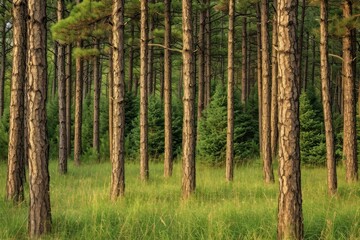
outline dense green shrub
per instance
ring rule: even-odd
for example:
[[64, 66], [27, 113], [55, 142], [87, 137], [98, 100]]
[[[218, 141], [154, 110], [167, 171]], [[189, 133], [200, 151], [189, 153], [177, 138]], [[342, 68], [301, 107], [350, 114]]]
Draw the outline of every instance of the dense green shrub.
[[[157, 158], [164, 153], [164, 109], [162, 100], [158, 96], [154, 96], [149, 99], [148, 120], [148, 151], [150, 157]], [[182, 135], [182, 105], [178, 99], [173, 100], [172, 114], [173, 112], [172, 123], [173, 145], [174, 156], [180, 152]], [[134, 120], [132, 124], [133, 128], [129, 135], [127, 136], [126, 141], [126, 152], [129, 156], [133, 157], [137, 157], [139, 153], [140, 141], [140, 117], [138, 112], [137, 116]]]
[[[212, 164], [218, 164], [223, 163], [225, 159], [226, 149], [227, 112], [227, 94], [224, 87], [218, 86], [210, 104], [204, 112], [203, 116], [199, 122], [199, 134], [197, 144], [197, 151], [201, 160], [206, 161]], [[238, 163], [241, 160], [247, 159], [253, 157], [258, 154], [258, 127], [257, 116], [252, 116], [250, 113], [252, 109], [251, 107], [245, 108], [249, 111], [244, 110], [241, 106], [238, 94], [235, 94], [234, 103], [234, 147], [235, 159]]]
[[303, 163], [309, 165], [324, 165], [326, 160], [326, 148], [323, 121], [318, 109], [316, 107], [316, 99], [313, 97], [309, 97], [311, 93], [310, 91], [308, 92], [303, 92], [300, 97], [300, 144], [301, 158]]

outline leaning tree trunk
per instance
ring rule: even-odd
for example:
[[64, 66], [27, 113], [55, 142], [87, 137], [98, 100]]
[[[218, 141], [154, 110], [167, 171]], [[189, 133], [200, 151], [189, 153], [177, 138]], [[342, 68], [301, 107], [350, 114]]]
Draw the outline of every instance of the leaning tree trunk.
[[[275, 11], [273, 18], [272, 42], [272, 65], [271, 63], [272, 70], [271, 79], [272, 77], [271, 86], [271, 154], [274, 159], [277, 155], [278, 141], [278, 84], [278, 67], [277, 52], [278, 38], [277, 15]], [[274, 0], [274, 7], [276, 8], [277, 4], [277, 0]]]
[[113, 7], [112, 14], [113, 24], [112, 28], [113, 66], [113, 81], [114, 85], [113, 90], [113, 140], [112, 145], [113, 145], [111, 157], [112, 167], [110, 198], [115, 201], [119, 196], [124, 196], [125, 190], [125, 172], [124, 161], [125, 151], [124, 153], [125, 146], [124, 142], [125, 122], [125, 102], [124, 104], [125, 90], [124, 57], [125, 56], [124, 49], [124, 12], [125, 0], [113, 0]]
[[26, 42], [27, 37], [26, 22], [26, 8], [27, 1], [25, 0], [13, 2], [13, 55], [11, 88], [10, 109], [10, 118], [9, 122], [10, 126], [9, 131], [8, 160], [8, 169], [6, 189], [6, 196], [7, 200], [17, 203], [24, 200], [24, 184], [22, 175], [25, 170], [24, 157], [24, 130], [23, 132], [24, 124], [24, 91], [26, 76], [26, 49], [27, 47]]
[[229, 0], [229, 18], [228, 41], [228, 80], [227, 103], [227, 133], [226, 156], [226, 181], [233, 181], [234, 173], [234, 113], [234, 55], [234, 24], [235, 0]]
[[164, 53], [164, 107], [165, 143], [164, 166], [164, 176], [168, 177], [172, 176], [172, 170], [173, 166], [172, 161], [173, 156], [172, 149], [172, 102], [171, 104], [172, 96], [172, 90], [171, 85], [172, 81], [172, 69], [171, 50], [170, 52], [171, 44], [171, 0], [165, 0], [165, 17], [164, 21], [165, 26], [164, 43], [165, 48]]
[[[57, 45], [58, 52], [57, 50], [57, 74], [58, 90], [59, 116], [59, 153], [58, 166], [58, 170], [60, 174], [67, 174], [67, 158], [68, 154], [67, 149], [67, 139], [66, 132], [67, 134], [66, 125], [66, 88], [65, 65], [65, 46], [59, 43]], [[57, 0], [57, 20], [59, 21], [63, 19], [64, 15], [64, 0]]]
[[193, 47], [192, 24], [192, 0], [182, 0], [182, 20], [183, 42], [182, 58], [183, 60], [183, 106], [184, 110], [183, 121], [183, 151], [182, 162], [183, 166], [182, 185], [182, 197], [185, 199], [189, 198], [196, 186], [195, 159], [195, 121], [194, 117], [195, 105], [195, 80], [192, 73], [193, 59]]
[[28, 20], [29, 33], [28, 70], [28, 84], [27, 95], [29, 106], [28, 119], [27, 119], [29, 142], [29, 182], [30, 202], [28, 224], [28, 231], [31, 238], [37, 237], [43, 234], [50, 232], [51, 228], [51, 219], [50, 196], [49, 185], [50, 181], [48, 167], [49, 155], [48, 151], [49, 145], [47, 137], [46, 124], [46, 93], [47, 89], [46, 48], [46, 0], [28, 0], [28, 11], [29, 15]]
[[320, 47], [321, 69], [322, 98], [323, 106], [325, 128], [326, 146], [327, 153], [326, 157], [327, 161], [327, 173], [328, 191], [330, 195], [336, 194], [337, 189], [337, 181], [336, 166], [334, 146], [334, 138], [332, 118], [331, 107], [331, 100], [330, 79], [328, 67], [329, 67], [328, 54], [328, 0], [322, 0], [320, 10]]
[[[355, 80], [353, 76], [353, 61], [352, 50], [351, 27], [345, 27], [345, 34], [343, 37], [343, 82], [344, 114], [344, 127], [343, 152], [346, 165], [346, 178], [347, 182], [358, 181], [357, 149], [356, 132], [356, 115], [355, 92]], [[344, 0], [342, 4], [343, 6], [343, 14], [345, 19], [351, 17], [352, 13], [352, 0]]]
[[280, 192], [278, 200], [278, 228], [277, 233], [278, 239], [303, 239], [302, 195], [301, 190], [300, 151], [299, 137], [300, 133], [299, 112], [299, 90], [297, 82], [298, 78], [298, 70], [296, 60], [297, 51], [296, 34], [296, 7], [296, 0], [279, 0], [277, 8], [278, 18], [278, 61], [279, 71], [279, 176]]
[[147, 46], [148, 38], [148, 4], [147, 0], [141, 0], [141, 27], [140, 50], [140, 177], [142, 181], [147, 181], [149, 177], [149, 167], [148, 144], [148, 84], [147, 80], [148, 68], [148, 44]]
[[[99, 137], [99, 133], [100, 111], [100, 92], [101, 88], [100, 73], [100, 57], [96, 55], [93, 59], [93, 70], [94, 92], [94, 96], [93, 117], [93, 148], [98, 156], [99, 159], [100, 142]], [[100, 50], [100, 42], [99, 40], [95, 40], [95, 45], [96, 49]]]
[[270, 70], [270, 57], [269, 50], [268, 17], [269, 13], [268, 6], [268, 0], [261, 0], [261, 34], [262, 56], [262, 120], [262, 155], [263, 163], [264, 179], [266, 183], [274, 183], [274, 177], [272, 164], [271, 143], [271, 128], [270, 124], [271, 104], [271, 93]]

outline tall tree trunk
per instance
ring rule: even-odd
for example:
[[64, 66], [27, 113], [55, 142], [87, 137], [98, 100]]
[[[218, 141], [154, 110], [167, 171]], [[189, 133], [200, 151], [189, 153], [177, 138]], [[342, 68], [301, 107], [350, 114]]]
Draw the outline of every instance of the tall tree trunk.
[[37, 237], [43, 234], [50, 232], [51, 228], [51, 214], [49, 185], [50, 181], [48, 167], [49, 155], [48, 150], [49, 146], [46, 127], [46, 109], [47, 75], [46, 50], [46, 0], [28, 0], [29, 25], [28, 78], [28, 84], [27, 95], [29, 106], [28, 119], [27, 123], [28, 127], [29, 145], [29, 180], [30, 202], [28, 225], [28, 231], [31, 238]]
[[[153, 71], [154, 63], [153, 65], [154, 60], [153, 53], [153, 47], [151, 46], [146, 47], [148, 48], [147, 52], [148, 54], [147, 58], [148, 62], [147, 74], [148, 90], [148, 97], [154, 93], [153, 88], [154, 90], [154, 82], [153, 84], [154, 76]], [[147, 17], [148, 31], [148, 40], [147, 44], [151, 44], [153, 41], [154, 35], [153, 37], [154, 25], [154, 19], [152, 15]], [[148, 0], [148, 3], [153, 4], [154, 4], [155, 0]]]
[[271, 143], [271, 127], [270, 123], [271, 105], [271, 93], [270, 70], [270, 61], [268, 27], [268, 18], [269, 14], [268, 5], [268, 0], [261, 0], [261, 34], [262, 56], [262, 120], [262, 153], [263, 163], [264, 179], [266, 183], [274, 183], [274, 177], [272, 164]]
[[[355, 91], [355, 80], [353, 74], [353, 67], [352, 44], [351, 33], [352, 29], [348, 27], [345, 27], [345, 34], [343, 37], [343, 86], [344, 110], [344, 128], [343, 151], [345, 161], [346, 165], [346, 178], [347, 182], [358, 181], [357, 149], [356, 134], [356, 126]], [[352, 0], [343, 0], [342, 4], [343, 10], [343, 14], [345, 19], [351, 17], [352, 13]]]
[[54, 52], [54, 70], [54, 77], [52, 82], [51, 93], [51, 97], [53, 97], [53, 99], [56, 95], [57, 86], [58, 76], [58, 68], [57, 64], [58, 54], [58, 44], [55, 40], [54, 42], [53, 48]]
[[[108, 84], [108, 97], [109, 117], [108, 127], [109, 135], [109, 146], [110, 160], [112, 159], [113, 147], [113, 112], [114, 114], [113, 109], [114, 81], [114, 76], [113, 55], [113, 45], [112, 47], [113, 42], [113, 38], [112, 33], [109, 38], [109, 41], [111, 45], [109, 53], [109, 63]], [[115, 2], [113, 3], [113, 11], [115, 11], [114, 8], [116, 8], [116, 7], [115, 3], [117, 3], [117, 1]], [[117, 44], [120, 42], [116, 43]]]
[[305, 56], [305, 60], [303, 76], [303, 87], [304, 91], [306, 91], [308, 84], [308, 76], [309, 60], [309, 52], [310, 36], [308, 31], [306, 34], [306, 47], [305, 52], [306, 50]]
[[[58, 166], [58, 170], [60, 174], [67, 174], [67, 158], [68, 154], [67, 149], [67, 139], [66, 132], [67, 134], [66, 125], [66, 87], [65, 64], [65, 46], [59, 43], [58, 43], [57, 47], [58, 51], [57, 58], [57, 70], [58, 92], [59, 114], [59, 153]], [[57, 21], [63, 20], [64, 15], [64, 0], [57, 0]]]
[[299, 114], [299, 90], [297, 82], [298, 78], [298, 70], [296, 60], [297, 51], [296, 34], [296, 7], [296, 0], [280, 0], [277, 7], [278, 19], [278, 49], [279, 83], [279, 170], [280, 192], [278, 200], [278, 228], [277, 233], [278, 239], [303, 239], [302, 195], [301, 188], [300, 153], [299, 138], [300, 133]]
[[171, 44], [171, 0], [165, 0], [165, 16], [164, 23], [165, 27], [164, 42], [165, 49], [164, 52], [164, 107], [165, 143], [164, 166], [164, 176], [168, 177], [172, 176], [172, 171], [173, 165], [172, 160], [173, 158], [172, 147], [172, 90], [171, 86], [172, 80], [172, 67], [171, 50], [170, 52]]
[[182, 58], [183, 60], [183, 106], [184, 110], [183, 121], [183, 147], [182, 166], [183, 170], [182, 179], [182, 197], [185, 199], [189, 198], [193, 191], [195, 191], [196, 184], [195, 151], [195, 122], [194, 118], [195, 110], [195, 80], [192, 72], [193, 62], [193, 47], [192, 24], [192, 0], [182, 0], [182, 20], [183, 42]]
[[141, 0], [141, 27], [140, 50], [140, 176], [142, 181], [147, 181], [149, 177], [149, 167], [148, 144], [148, 80], [147, 76], [148, 72], [148, 20], [148, 4], [147, 0]]
[[66, 83], [66, 126], [67, 148], [66, 146], [67, 152], [67, 156], [70, 157], [71, 153], [71, 111], [72, 91], [72, 78], [71, 80], [72, 74], [72, 53], [71, 46], [70, 44], [66, 46], [66, 63], [65, 67]]
[[0, 68], [0, 119], [3, 115], [4, 109], [4, 90], [5, 82], [6, 64], [6, 32], [7, 34], [6, 27], [6, 23], [7, 25], [5, 18], [5, 10], [4, 10], [2, 26], [1, 41], [1, 49]]
[[125, 122], [125, 105], [124, 101], [125, 93], [124, 55], [124, 12], [125, 0], [113, 0], [113, 9], [112, 13], [113, 25], [112, 30], [113, 64], [114, 73], [113, 78], [114, 87], [113, 88], [113, 128], [113, 151], [111, 155], [112, 168], [111, 183], [111, 192], [110, 196], [112, 200], [116, 200], [120, 196], [124, 196], [125, 190], [125, 170], [124, 161], [125, 151], [124, 153], [125, 146], [124, 142]]
[[[82, 150], [81, 151], [82, 143], [82, 116], [83, 94], [83, 61], [80, 57], [76, 57], [75, 64], [76, 64], [76, 68], [75, 99], [75, 113], [74, 134], [74, 161], [76, 166], [80, 166], [80, 158]], [[81, 41], [76, 43], [78, 47], [82, 47], [82, 43]]]
[[306, 5], [306, 0], [301, 0], [301, 6], [302, 12], [299, 27], [298, 49], [297, 47], [298, 52], [297, 55], [298, 53], [297, 59], [299, 60], [297, 61], [299, 72], [298, 70], [299, 77], [298, 81], [299, 87], [300, 92], [304, 84], [303, 83], [304, 80], [302, 76], [302, 66], [303, 48], [304, 30], [305, 21]]
[[260, 3], [256, 3], [257, 11], [257, 73], [258, 101], [258, 111], [259, 131], [258, 129], [259, 135], [259, 142], [260, 156], [262, 156], [262, 59], [262, 55], [261, 28], [261, 12]]
[[133, 22], [132, 20], [130, 24], [131, 26], [131, 44], [129, 52], [129, 81], [128, 90], [131, 94], [133, 88], [134, 76], [133, 69], [134, 71], [134, 43], [135, 27]]
[[327, 173], [328, 191], [330, 195], [336, 194], [337, 189], [337, 183], [336, 166], [334, 146], [334, 138], [332, 118], [331, 106], [330, 80], [328, 66], [329, 66], [328, 55], [328, 0], [322, 0], [320, 8], [320, 47], [321, 69], [322, 98], [323, 106], [325, 129], [326, 144], [327, 156], [326, 154], [327, 162]]
[[316, 57], [316, 47], [315, 36], [313, 36], [312, 41], [312, 73], [311, 86], [314, 86], [315, 80], [315, 73]]
[[[93, 148], [98, 155], [98, 160], [99, 158], [99, 150], [100, 145], [99, 134], [100, 110], [100, 92], [101, 88], [100, 73], [100, 57], [96, 55], [93, 59], [93, 70], [94, 92], [94, 96], [93, 117]], [[100, 42], [99, 40], [95, 40], [95, 48], [99, 50], [100, 48]]]
[[205, 87], [204, 94], [205, 92], [204, 99], [204, 107], [208, 106], [210, 102], [211, 98], [211, 75], [212, 77], [211, 68], [211, 25], [210, 4], [210, 0], [206, 0], [206, 4], [205, 25], [205, 37], [204, 35], [205, 43], [205, 74], [204, 72]]
[[[272, 157], [277, 157], [278, 141], [278, 58], [278, 54], [277, 50], [278, 44], [278, 33], [277, 18], [277, 14], [275, 11], [273, 18], [272, 41], [272, 62], [271, 66], [272, 70], [271, 76], [272, 80], [271, 89], [271, 153]], [[277, 5], [277, 0], [273, 3], [275, 10]]]
[[228, 73], [227, 108], [227, 133], [226, 156], [226, 181], [233, 181], [234, 173], [234, 113], [234, 55], [234, 23], [235, 15], [234, 17], [235, 7], [235, 0], [229, 0], [229, 18], [228, 41]]
[[24, 157], [24, 134], [23, 130], [24, 126], [24, 91], [26, 76], [26, 42], [27, 37], [26, 22], [26, 17], [27, 13], [26, 0], [13, 2], [13, 56], [11, 89], [9, 131], [8, 160], [8, 170], [6, 188], [6, 199], [15, 203], [22, 202], [24, 199], [24, 184], [22, 175], [25, 170]]
[[[205, 37], [204, 39], [205, 33], [205, 20], [206, 10], [201, 10], [200, 12], [199, 21], [198, 52], [198, 88], [197, 117], [197, 121], [201, 120], [202, 114], [203, 109], [204, 111], [204, 107], [205, 79]], [[202, 0], [202, 4], [205, 4], [205, 0]]]
[[242, 104], [245, 104], [247, 99], [247, 90], [248, 86], [247, 71], [247, 17], [243, 17], [242, 30], [242, 56], [241, 75], [241, 91], [242, 89], [241, 100]]

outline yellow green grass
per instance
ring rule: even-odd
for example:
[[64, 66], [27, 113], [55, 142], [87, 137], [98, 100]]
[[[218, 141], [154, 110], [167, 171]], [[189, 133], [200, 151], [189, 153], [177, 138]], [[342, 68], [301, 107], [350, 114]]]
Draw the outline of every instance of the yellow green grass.
[[[139, 179], [139, 165], [134, 163], [126, 164], [126, 197], [113, 204], [109, 199], [109, 189], [111, 168], [110, 163], [87, 163], [77, 168], [70, 162], [69, 173], [65, 176], [58, 175], [56, 161], [50, 163], [51, 185], [51, 200], [53, 228], [51, 233], [43, 239], [276, 239], [276, 221], [277, 209], [278, 183], [271, 185], [264, 184], [262, 180], [262, 170], [260, 162], [238, 167], [235, 172], [235, 181], [230, 184], [225, 182], [223, 169], [198, 164], [197, 173], [197, 189], [195, 195], [188, 201], [181, 200], [181, 164], [177, 163], [174, 167], [174, 176], [170, 179], [164, 179], [162, 164], [154, 163], [150, 165], [150, 182], [142, 183]], [[339, 189], [337, 197], [331, 198], [327, 195], [326, 180], [326, 170], [322, 168], [302, 168], [303, 208], [306, 239], [360, 239], [360, 190], [359, 183], [347, 185], [344, 180], [344, 168], [339, 169]], [[0, 239], [27, 239], [28, 187], [26, 187], [26, 202], [16, 207], [0, 198]], [[6, 163], [0, 163], [0, 182], [5, 197]]]

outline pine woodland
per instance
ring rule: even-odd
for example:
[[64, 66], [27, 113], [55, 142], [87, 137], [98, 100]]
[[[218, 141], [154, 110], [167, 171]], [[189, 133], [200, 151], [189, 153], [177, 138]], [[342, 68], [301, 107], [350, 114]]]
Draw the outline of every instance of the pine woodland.
[[0, 182], [4, 187], [4, 198], [0, 201], [5, 217], [0, 219], [0, 239], [46, 238], [63, 239], [349, 239], [360, 239], [358, 160], [360, 153], [360, 96], [360, 2], [356, 0], [130, 0], [0, 0]]

